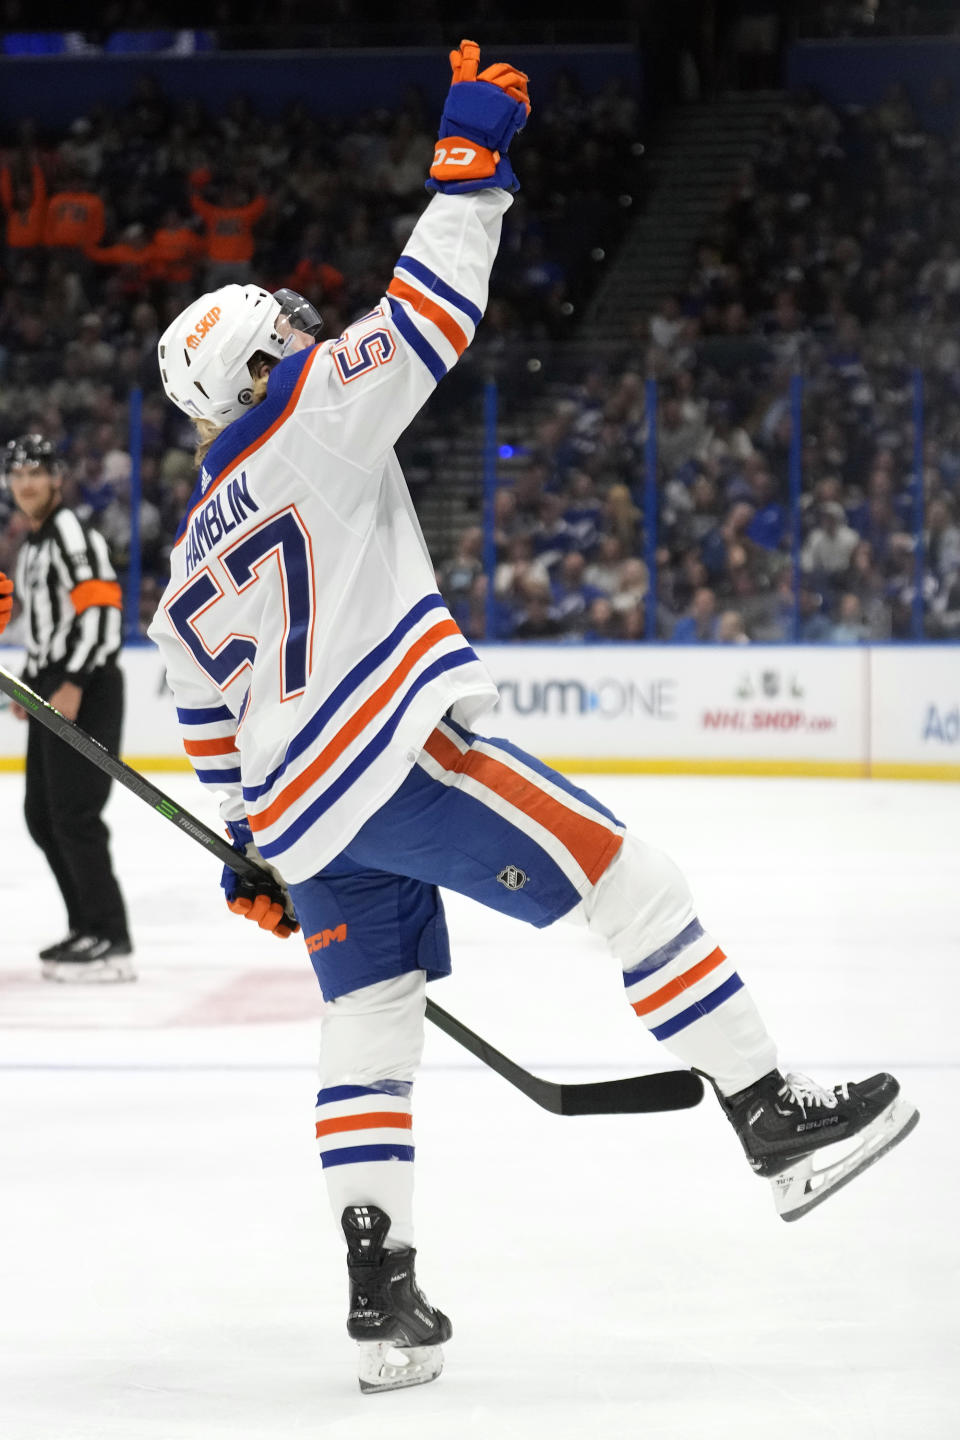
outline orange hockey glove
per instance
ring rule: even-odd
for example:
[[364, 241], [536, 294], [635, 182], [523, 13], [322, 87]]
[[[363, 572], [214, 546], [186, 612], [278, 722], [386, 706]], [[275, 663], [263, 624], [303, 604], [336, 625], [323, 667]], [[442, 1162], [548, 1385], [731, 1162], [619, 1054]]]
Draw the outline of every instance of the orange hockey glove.
[[506, 154], [514, 134], [523, 127], [531, 109], [527, 88], [528, 76], [502, 61], [478, 73], [480, 49], [476, 42], [465, 40], [449, 55], [453, 76], [440, 124], [439, 137], [426, 188], [450, 193], [464, 193], [483, 188], [520, 188]]
[[452, 70], [452, 84], [478, 80], [493, 84], [504, 90], [513, 98], [523, 103], [528, 117], [531, 110], [528, 92], [528, 76], [506, 63], [498, 62], [478, 74], [480, 47], [476, 42], [464, 39], [457, 50], [451, 51], [449, 56]]
[[0, 571], [0, 635], [4, 631], [12, 616], [13, 602], [13, 581]]
[[[279, 938], [284, 939], [299, 931], [300, 927], [295, 918], [291, 899], [279, 876], [273, 871], [255, 882], [240, 876], [228, 866], [224, 866], [221, 882], [229, 909]], [[258, 861], [266, 867], [254, 845], [250, 828], [245, 820], [228, 823], [228, 830], [237, 850]]]

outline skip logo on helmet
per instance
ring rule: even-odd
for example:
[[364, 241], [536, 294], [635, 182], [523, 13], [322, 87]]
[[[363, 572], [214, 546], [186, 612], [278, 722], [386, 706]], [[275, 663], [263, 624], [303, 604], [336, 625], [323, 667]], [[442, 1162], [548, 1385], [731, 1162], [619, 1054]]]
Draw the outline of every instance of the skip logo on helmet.
[[217, 306], [210, 309], [195, 326], [193, 332], [186, 337], [186, 344], [188, 349], [195, 350], [209, 332], [221, 318], [222, 310]]

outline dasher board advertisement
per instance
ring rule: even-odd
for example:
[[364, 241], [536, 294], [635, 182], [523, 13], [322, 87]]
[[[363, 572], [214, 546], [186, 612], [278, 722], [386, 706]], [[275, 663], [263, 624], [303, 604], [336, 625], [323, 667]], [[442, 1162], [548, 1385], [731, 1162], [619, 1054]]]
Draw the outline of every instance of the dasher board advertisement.
[[623, 762], [623, 768], [672, 768], [669, 761], [704, 762], [704, 768], [774, 769], [786, 764], [827, 773], [863, 773], [867, 711], [867, 652], [847, 648], [736, 646], [731, 647], [613, 646], [574, 647], [554, 646], [478, 646], [501, 692], [498, 706], [483, 726], [548, 759]]
[[[480, 732], [505, 738], [566, 770], [864, 776], [960, 780], [960, 648], [955, 646], [777, 647], [565, 646], [477, 646], [500, 688], [500, 704], [479, 722]], [[121, 655], [127, 685], [123, 757], [141, 769], [187, 769], [172, 696], [166, 686], [160, 657], [153, 646], [132, 646]], [[21, 769], [26, 745], [26, 724], [13, 719], [6, 697], [0, 693], [0, 770]], [[19, 674], [23, 656], [16, 647], [0, 647], [0, 664]]]
[[947, 779], [960, 779], [960, 649], [957, 645], [876, 648], [871, 654], [872, 694], [871, 756], [873, 773], [882, 778], [907, 778], [916, 775]]

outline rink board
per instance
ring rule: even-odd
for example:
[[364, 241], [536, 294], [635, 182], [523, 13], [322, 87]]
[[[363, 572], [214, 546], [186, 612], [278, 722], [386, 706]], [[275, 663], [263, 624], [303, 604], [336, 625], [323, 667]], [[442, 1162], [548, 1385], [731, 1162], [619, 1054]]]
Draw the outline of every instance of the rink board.
[[[478, 647], [500, 689], [500, 703], [480, 725], [484, 733], [502, 735], [566, 770], [599, 773], [789, 774], [852, 777], [960, 779], [960, 652], [955, 646], [801, 647], [730, 647], [505, 645]], [[126, 757], [140, 768], [187, 770], [172, 702], [156, 651], [147, 645], [126, 648], [122, 661], [128, 680], [124, 749]], [[0, 695], [0, 770], [21, 769], [26, 734]], [[9, 647], [0, 651], [5, 668], [17, 672], [21, 653]]]

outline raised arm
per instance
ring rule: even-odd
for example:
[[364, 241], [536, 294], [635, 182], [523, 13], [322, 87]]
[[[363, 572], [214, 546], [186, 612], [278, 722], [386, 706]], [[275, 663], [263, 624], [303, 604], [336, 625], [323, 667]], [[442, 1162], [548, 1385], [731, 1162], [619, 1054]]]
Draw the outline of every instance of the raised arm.
[[394, 268], [394, 276], [377, 307], [307, 359], [296, 416], [307, 426], [315, 415], [324, 427], [325, 441], [344, 458], [363, 466], [372, 465], [391, 447], [471, 341], [487, 304], [489, 277], [499, 244], [502, 218], [518, 185], [506, 153], [512, 138], [529, 114], [525, 75], [505, 64], [496, 64], [478, 75], [479, 47], [466, 40], [451, 56], [453, 79], [445, 106], [427, 188], [436, 192]]

